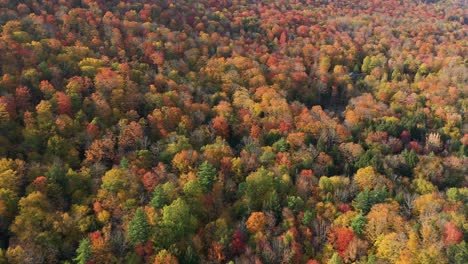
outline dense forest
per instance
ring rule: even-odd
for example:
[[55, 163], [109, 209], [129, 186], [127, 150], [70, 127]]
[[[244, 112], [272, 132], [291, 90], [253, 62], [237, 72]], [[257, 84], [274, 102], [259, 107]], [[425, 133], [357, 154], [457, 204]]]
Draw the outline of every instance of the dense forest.
[[0, 0], [0, 263], [62, 263], [95, 264], [108, 263], [255, 263], [360, 264], [383, 263], [419, 264], [468, 263], [468, 111], [468, 10], [466, 1], [341, 0], [20, 0]]

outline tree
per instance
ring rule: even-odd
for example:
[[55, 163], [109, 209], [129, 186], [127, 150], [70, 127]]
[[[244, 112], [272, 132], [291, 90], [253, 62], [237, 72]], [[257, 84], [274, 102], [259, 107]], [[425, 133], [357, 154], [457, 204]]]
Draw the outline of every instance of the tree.
[[161, 246], [168, 246], [187, 236], [194, 231], [197, 225], [197, 220], [192, 214], [189, 206], [182, 198], [178, 198], [169, 205], [163, 207], [162, 212], [162, 216], [161, 220], [157, 223], [160, 232], [157, 232], [157, 237], [155, 238]]
[[150, 202], [151, 205], [156, 208], [161, 208], [173, 201], [176, 194], [175, 185], [171, 182], [165, 182], [167, 183], [157, 185], [154, 190], [152, 198]]
[[351, 226], [355, 234], [362, 237], [364, 234], [365, 226], [367, 222], [367, 219], [361, 214], [360, 214], [353, 218], [351, 222]]
[[388, 196], [389, 195], [385, 187], [381, 189], [376, 189], [371, 191], [368, 189], [366, 189], [358, 194], [354, 200], [353, 205], [356, 209], [360, 210], [363, 214], [367, 214], [373, 205], [379, 203], [383, 202]]
[[64, 93], [62, 92], [57, 92], [57, 109], [59, 114], [65, 114], [71, 116], [72, 114], [72, 102], [70, 97]]
[[462, 242], [458, 244], [450, 245], [448, 249], [448, 255], [450, 263], [459, 264], [464, 264], [468, 258], [468, 244], [464, 241], [462, 241]]
[[347, 250], [350, 243], [353, 239], [355, 235], [353, 231], [348, 228], [335, 227], [334, 230], [333, 228], [329, 237], [330, 242], [332, 243], [337, 251], [337, 252], [340, 257], [344, 257], [344, 255]]
[[246, 195], [249, 206], [252, 210], [257, 210], [261, 209], [263, 205], [269, 198], [272, 194], [274, 190], [273, 174], [269, 172], [262, 167], [255, 172], [251, 173], [246, 179]]
[[223, 137], [221, 138], [228, 139], [229, 137], [229, 124], [227, 119], [223, 116], [218, 116], [213, 119], [213, 127], [215, 130], [217, 135]]
[[359, 169], [355, 175], [354, 176], [354, 181], [357, 183], [361, 190], [368, 188], [368, 189], [372, 189], [376, 187], [378, 182], [378, 175], [374, 168], [371, 166], [370, 166], [363, 168]]
[[395, 202], [391, 203], [382, 203], [374, 205], [368, 215], [366, 216], [367, 220], [365, 231], [366, 236], [369, 240], [373, 242], [377, 240], [381, 235], [385, 235], [393, 231], [397, 232], [403, 230], [404, 226], [404, 222], [402, 218], [399, 213], [400, 209], [398, 203]]
[[31, 193], [27, 196], [22, 198], [19, 202], [19, 206], [20, 210], [13, 223], [11, 226], [11, 230], [15, 236], [19, 244], [25, 250], [29, 251], [29, 256], [24, 261], [29, 263], [38, 262], [56, 262], [58, 257], [58, 250], [61, 244], [61, 237], [53, 228], [54, 222], [59, 220], [54, 212], [54, 208], [45, 195], [45, 194], [36, 191]]
[[176, 257], [171, 254], [166, 250], [161, 250], [157, 255], [153, 263], [154, 264], [178, 264], [179, 262]]
[[90, 239], [88, 238], [84, 238], [80, 241], [79, 246], [76, 251], [77, 255], [73, 260], [77, 263], [80, 264], [86, 264], [90, 258], [92, 253], [91, 252], [91, 246]]
[[121, 169], [113, 169], [108, 171], [107, 171], [103, 177], [102, 178], [102, 183], [101, 187], [106, 190], [110, 192], [115, 193], [121, 190], [126, 190], [129, 186], [130, 184], [127, 175], [125, 175], [125, 171]]
[[463, 233], [459, 230], [453, 222], [447, 222], [444, 226], [444, 237], [446, 245], [458, 244], [458, 243], [462, 241], [463, 237]]
[[329, 260], [328, 260], [327, 264], [341, 264], [343, 263], [341, 257], [336, 253], [335, 252]]
[[406, 237], [402, 234], [398, 234], [393, 232], [380, 237], [376, 243], [377, 247], [377, 252], [376, 256], [380, 258], [384, 259], [392, 263], [398, 262], [400, 256], [400, 252], [405, 248], [406, 244]]
[[147, 216], [143, 209], [139, 208], [138, 208], [134, 216], [130, 222], [128, 229], [128, 233], [127, 231], [129, 241], [132, 245], [136, 245], [145, 243], [148, 239], [150, 235], [149, 233], [150, 229], [150, 226], [148, 221]]
[[208, 190], [211, 191], [211, 188], [212, 190], [215, 179], [215, 177], [217, 173], [216, 168], [207, 161], [204, 161], [200, 166], [197, 175], [199, 179], [201, 185]]
[[246, 226], [249, 231], [250, 232], [254, 234], [258, 232], [262, 232], [264, 230], [266, 223], [266, 218], [263, 212], [253, 212], [250, 216], [246, 222]]

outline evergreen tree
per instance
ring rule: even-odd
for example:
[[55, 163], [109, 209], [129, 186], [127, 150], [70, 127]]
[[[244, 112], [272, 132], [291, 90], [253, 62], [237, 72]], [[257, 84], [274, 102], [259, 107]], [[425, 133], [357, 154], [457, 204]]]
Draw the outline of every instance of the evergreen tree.
[[212, 190], [214, 182], [217, 172], [215, 167], [208, 162], [206, 161], [200, 165], [197, 175], [202, 186], [208, 190]]
[[359, 236], [362, 236], [364, 233], [365, 226], [367, 222], [367, 219], [361, 214], [360, 214], [353, 218], [351, 222], [351, 226], [354, 232], [355, 233]]
[[417, 154], [414, 150], [408, 151], [406, 148], [402, 153], [403, 156], [405, 160], [407, 165], [412, 169], [416, 166], [419, 161], [419, 159]]
[[389, 194], [386, 189], [387, 188], [383, 188], [379, 190], [375, 190], [369, 191], [371, 190], [367, 189], [359, 193], [356, 197], [353, 204], [356, 209], [360, 210], [363, 214], [367, 214], [370, 210], [373, 205], [379, 203], [383, 202], [389, 195]]
[[77, 256], [73, 259], [76, 263], [81, 264], [86, 264], [89, 259], [90, 259], [91, 255], [91, 244], [89, 238], [85, 238], [80, 241], [79, 246], [76, 251], [77, 252]]
[[156, 208], [161, 208], [165, 205], [167, 204], [167, 197], [165, 193], [164, 194], [163, 186], [161, 185], [157, 185], [159, 186], [156, 186], [153, 192], [153, 196], [151, 201], [150, 202], [151, 206], [155, 207]]
[[135, 245], [146, 242], [149, 236], [149, 232], [150, 226], [145, 212], [140, 208], [138, 208], [132, 220], [130, 221], [128, 231], [128, 238], [131, 244]]

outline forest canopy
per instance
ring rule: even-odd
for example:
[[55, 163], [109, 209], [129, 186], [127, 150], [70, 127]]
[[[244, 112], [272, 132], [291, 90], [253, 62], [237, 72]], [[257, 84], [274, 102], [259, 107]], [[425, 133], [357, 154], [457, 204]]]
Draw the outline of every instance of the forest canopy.
[[371, 1], [281, 0], [277, 1], [233, 0], [0, 0], [0, 263], [71, 263], [88, 264], [111, 263], [328, 263], [396, 263], [405, 264], [448, 263], [464, 264], [468, 262], [467, 234], [468, 174], [468, 83], [467, 54], [468, 10], [465, 0], [426, 1], [375, 0]]

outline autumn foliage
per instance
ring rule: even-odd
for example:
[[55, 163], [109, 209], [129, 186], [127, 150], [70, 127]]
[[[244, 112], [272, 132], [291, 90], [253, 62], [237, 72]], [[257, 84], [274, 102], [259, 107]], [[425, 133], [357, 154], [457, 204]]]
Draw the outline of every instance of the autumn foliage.
[[77, 263], [81, 264], [120, 263], [466, 263], [468, 146], [467, 105], [467, 1], [444, 0], [406, 1], [311, 0], [267, 1], [245, 0], [41, 0], [1, 1], [0, 9], [0, 263]]

